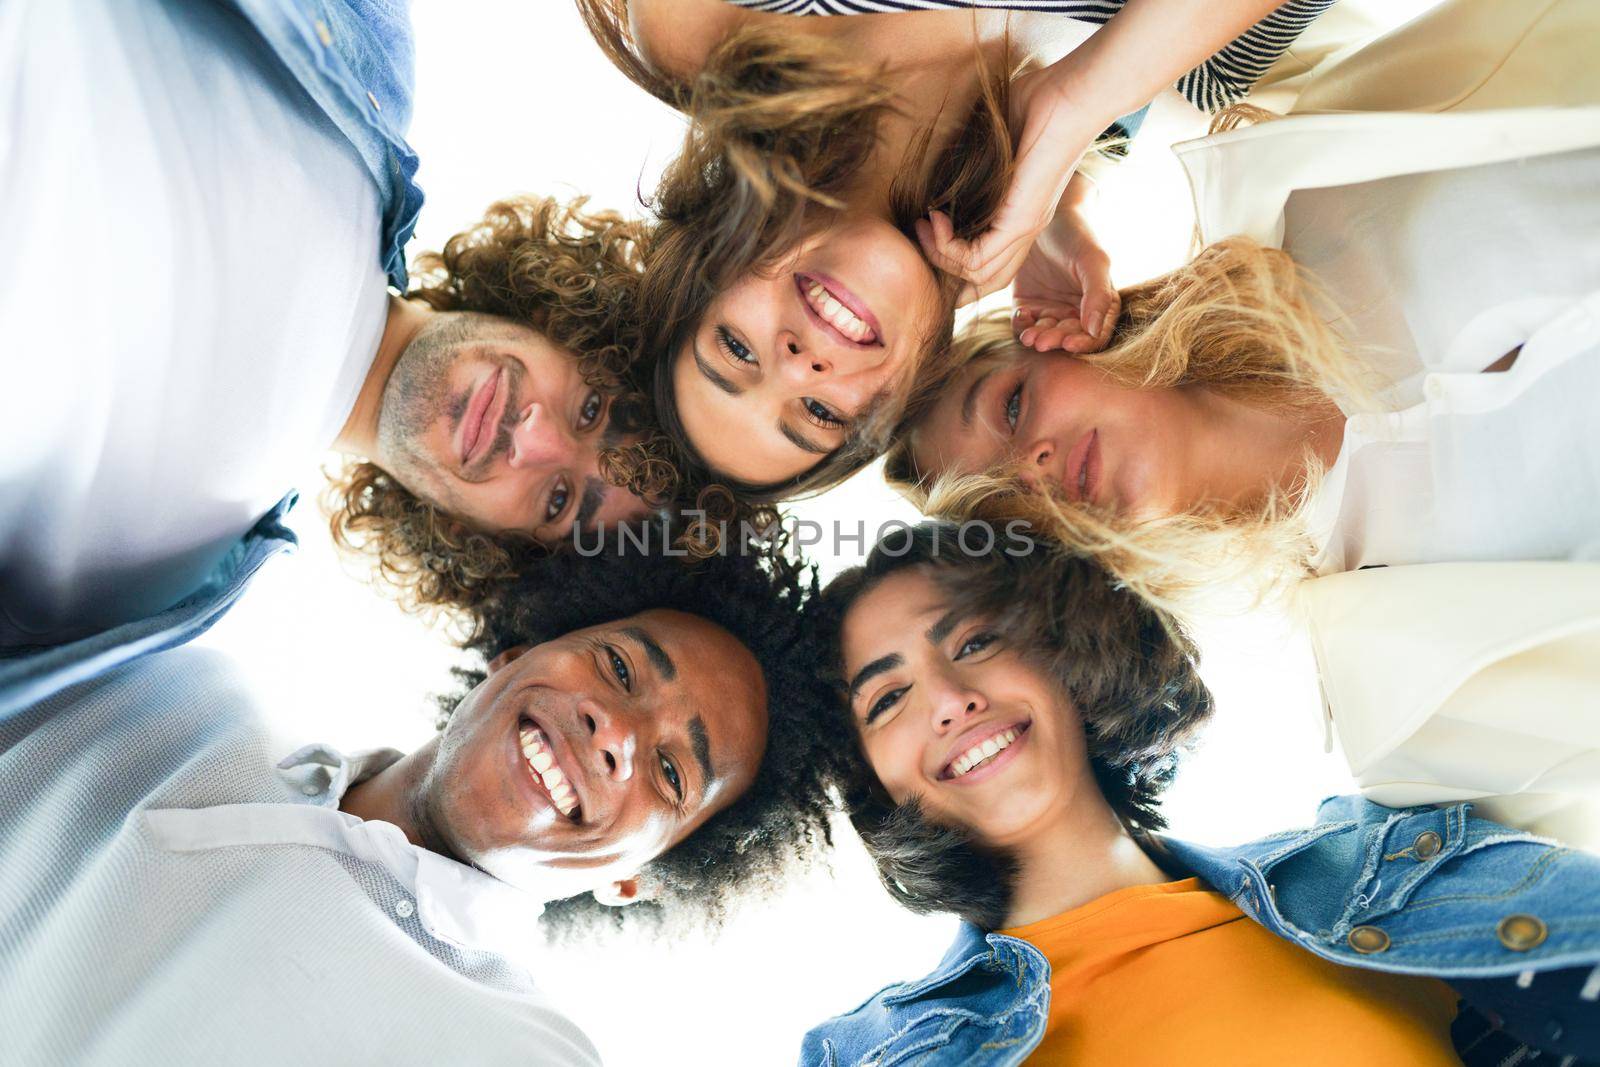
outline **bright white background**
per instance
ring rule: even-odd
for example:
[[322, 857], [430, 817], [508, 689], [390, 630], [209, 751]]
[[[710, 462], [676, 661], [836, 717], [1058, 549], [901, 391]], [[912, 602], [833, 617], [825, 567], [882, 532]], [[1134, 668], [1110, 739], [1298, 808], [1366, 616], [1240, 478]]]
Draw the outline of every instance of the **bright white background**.
[[[943, 954], [954, 921], [914, 918], [891, 905], [872, 877], [858, 843], [844, 830], [833, 863], [779, 898], [755, 902], [717, 940], [554, 948], [539, 970], [544, 988], [586, 1028], [609, 1063], [791, 1064], [804, 1029], [827, 1016], [848, 1009], [887, 982], [920, 976]], [[455, 0], [416, 5], [417, 103], [411, 139], [421, 156], [427, 203], [412, 251], [437, 247], [497, 197], [522, 191], [591, 196], [594, 204], [633, 211], [681, 136], [681, 119], [615, 74], [587, 37], [568, 3]], [[293, 524], [302, 538], [300, 554], [267, 567], [243, 602], [204, 641], [234, 653], [257, 678], [287, 737], [347, 747], [415, 747], [432, 731], [427, 694], [448, 685], [448, 667], [459, 659], [444, 635], [403, 615], [335, 557], [315, 502], [321, 475], [307, 471]], [[1278, 617], [1260, 615], [1209, 622], [1201, 632], [1205, 674], [1219, 701], [1218, 719], [1168, 798], [1173, 833], [1202, 841], [1228, 843], [1310, 820], [1319, 797], [1348, 790], [1349, 779], [1337, 756], [1326, 754], [1309, 653]], [[1098, 225], [1122, 285], [1180, 264], [1187, 249], [1193, 222], [1187, 192], [1165, 145], [1203, 133], [1204, 119], [1169, 93], [1100, 197]], [[870, 471], [825, 497], [796, 507], [795, 514], [831, 525], [916, 518]], [[1431, 0], [1383, 4], [1386, 23], [1428, 7]], [[847, 558], [818, 557], [825, 577], [858, 560]]]

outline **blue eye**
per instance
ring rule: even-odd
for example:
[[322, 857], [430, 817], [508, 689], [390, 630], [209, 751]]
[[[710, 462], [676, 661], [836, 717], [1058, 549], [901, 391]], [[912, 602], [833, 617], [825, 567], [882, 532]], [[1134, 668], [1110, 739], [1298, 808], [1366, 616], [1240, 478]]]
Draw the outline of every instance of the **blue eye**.
[[844, 425], [845, 419], [837, 415], [825, 405], [809, 397], [803, 399], [803, 405], [807, 418], [825, 428], [836, 428]]
[[580, 410], [578, 430], [586, 429], [592, 426], [601, 413], [603, 406], [603, 399], [598, 392], [591, 392]]
[[552, 490], [548, 498], [545, 517], [546, 522], [554, 521], [565, 509], [569, 498], [569, 490], [564, 479], [562, 478]]
[[741, 363], [754, 364], [758, 362], [751, 351], [744, 345], [734, 338], [725, 327], [719, 326], [715, 330], [716, 341], [719, 347], [729, 358]]
[[1020, 414], [1020, 405], [1023, 386], [1020, 382], [1007, 399], [1004, 406], [1003, 412], [1006, 423], [1011, 430], [1015, 431]]

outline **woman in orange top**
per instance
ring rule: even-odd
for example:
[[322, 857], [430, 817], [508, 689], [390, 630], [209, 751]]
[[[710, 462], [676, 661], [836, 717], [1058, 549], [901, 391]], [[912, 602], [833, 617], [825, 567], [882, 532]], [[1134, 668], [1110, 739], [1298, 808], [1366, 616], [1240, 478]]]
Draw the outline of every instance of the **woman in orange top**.
[[[959, 529], [929, 522], [906, 535], [891, 533], [864, 566], [839, 577], [824, 595], [838, 622], [840, 682], [867, 766], [846, 801], [889, 892], [915, 911], [954, 911], [971, 923], [934, 976], [887, 991], [809, 1034], [802, 1064], [896, 1063], [900, 1053], [921, 1050], [917, 1064], [1075, 1064], [1443, 1064], [1499, 1062], [1526, 1041], [1562, 1056], [1600, 1052], [1600, 1010], [1583, 995], [1600, 982], [1600, 925], [1567, 904], [1600, 880], [1600, 858], [1561, 849], [1466, 815], [1465, 808], [1390, 810], [1353, 797], [1327, 802], [1318, 828], [1225, 852], [1157, 838], [1160, 793], [1173, 777], [1176, 756], [1212, 708], [1187, 638], [1089, 562], [1030, 542], [969, 554]], [[1466, 999], [1505, 1019], [1517, 1036], [1491, 1029]]]

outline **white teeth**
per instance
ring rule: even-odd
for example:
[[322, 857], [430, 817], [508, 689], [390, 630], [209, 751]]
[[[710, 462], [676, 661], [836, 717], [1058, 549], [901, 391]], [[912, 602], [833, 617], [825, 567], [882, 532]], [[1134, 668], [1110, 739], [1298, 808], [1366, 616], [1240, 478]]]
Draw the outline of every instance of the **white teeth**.
[[807, 298], [814, 311], [850, 339], [864, 344], [875, 337], [871, 328], [819, 283], [812, 282], [807, 291]]
[[991, 759], [1015, 741], [1018, 735], [1016, 729], [1010, 729], [991, 737], [967, 750], [950, 763], [952, 777], [960, 777]]
[[541, 784], [550, 795], [553, 803], [563, 815], [571, 816], [578, 806], [576, 794], [560, 769], [546, 746], [546, 740], [537, 729], [524, 725], [519, 730], [520, 745], [526, 761]]

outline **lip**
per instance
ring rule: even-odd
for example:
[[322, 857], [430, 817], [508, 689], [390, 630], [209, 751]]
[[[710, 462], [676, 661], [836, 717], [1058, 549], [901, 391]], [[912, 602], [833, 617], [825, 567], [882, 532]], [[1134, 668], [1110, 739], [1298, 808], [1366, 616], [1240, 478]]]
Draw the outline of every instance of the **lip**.
[[503, 386], [505, 375], [503, 368], [497, 368], [476, 388], [460, 421], [458, 451], [463, 466], [467, 466], [490, 446], [494, 438], [494, 428], [498, 425], [508, 400]]
[[[1079, 502], [1095, 500], [1101, 476], [1101, 461], [1097, 429], [1091, 429], [1080, 438], [1068, 456], [1063, 475], [1063, 488], [1070, 499]], [[1079, 487], [1080, 477], [1083, 483], [1081, 493]]]
[[[848, 289], [831, 277], [815, 273], [797, 273], [793, 276], [802, 308], [812, 321], [844, 345], [861, 350], [866, 350], [885, 347], [883, 331], [879, 322], [868, 307]], [[870, 343], [859, 342], [845, 335], [812, 308], [807, 297], [808, 285], [811, 281], [820, 284], [873, 331], [876, 339]]]
[[[592, 821], [592, 813], [589, 808], [587, 785], [575, 771], [575, 757], [564, 735], [531, 714], [522, 713], [513, 722], [512, 745], [515, 759], [538, 801], [569, 823], [584, 824]], [[524, 720], [530, 722], [545, 738], [556, 765], [561, 771], [577, 798], [579, 820], [572, 820], [561, 813], [525, 758], [520, 744], [520, 727]]]
[[[963, 733], [949, 749], [937, 779], [944, 784], [959, 786], [979, 783], [999, 773], [1015, 758], [1015, 754], [1031, 740], [1032, 719], [1024, 717], [1020, 719], [996, 720], [976, 726]], [[950, 777], [952, 766], [956, 758], [974, 745], [1011, 729], [1017, 729], [1018, 737], [1010, 745], [982, 766], [959, 777]]]

